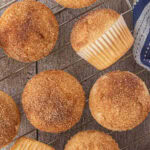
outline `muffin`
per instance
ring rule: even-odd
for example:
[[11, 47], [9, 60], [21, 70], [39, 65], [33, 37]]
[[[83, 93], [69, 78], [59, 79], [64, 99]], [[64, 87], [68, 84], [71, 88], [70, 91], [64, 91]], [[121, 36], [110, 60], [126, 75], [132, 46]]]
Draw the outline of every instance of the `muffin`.
[[132, 35], [127, 26], [122, 16], [113, 10], [109, 9], [99, 9], [101, 10], [97, 10], [90, 13], [86, 16], [80, 19], [74, 26], [71, 35], [71, 43], [73, 48], [77, 53], [80, 56], [91, 64], [99, 70], [102, 70], [107, 68], [113, 64], [119, 59], [130, 49], [133, 44], [134, 40]]
[[91, 5], [95, 2], [97, 1], [95, 0], [54, 0], [61, 5], [63, 5], [65, 7], [70, 8], [74, 8], [74, 9], [78, 8], [82, 8], [87, 7]]
[[99, 78], [94, 85], [90, 93], [89, 101], [89, 105], [92, 115], [99, 124], [108, 129], [115, 131], [124, 131], [129, 130], [134, 128], [144, 121], [150, 111], [150, 99], [149, 92], [144, 82], [138, 77], [134, 74], [126, 71], [113, 71], [115, 72], [108, 73], [105, 75]]
[[119, 150], [118, 144], [112, 139], [112, 137], [104, 133], [97, 131], [91, 130], [87, 130], [89, 131], [83, 131], [78, 133], [74, 136], [72, 137], [70, 141], [69, 140], [65, 147], [65, 150]]
[[85, 95], [82, 87], [79, 83], [74, 77], [67, 73], [63, 71], [59, 71], [51, 70], [52, 71], [48, 71], [42, 72], [32, 78], [27, 84], [24, 90], [22, 97], [22, 102], [25, 114], [32, 125], [40, 130], [47, 132], [56, 133], [63, 132], [69, 129], [77, 123], [80, 119], [84, 108], [85, 102]]
[[22, 62], [33, 62], [38, 60], [49, 54], [52, 50], [53, 49], [57, 39], [59, 27], [55, 17], [49, 8], [43, 4], [39, 2], [37, 2], [33, 0], [25, 0], [21, 2], [17, 2], [11, 5], [4, 13], [0, 19], [0, 44], [1, 46], [4, 50], [7, 55], [12, 58]]
[[25, 137], [21, 137], [21, 138], [17, 140], [15, 144], [14, 144], [10, 150], [56, 150], [54, 148], [50, 147], [50, 146], [35, 140], [30, 138]]
[[0, 92], [0, 149], [4, 147], [10, 143], [17, 134], [20, 126], [20, 114], [17, 106], [12, 98], [5, 93], [1, 91]]

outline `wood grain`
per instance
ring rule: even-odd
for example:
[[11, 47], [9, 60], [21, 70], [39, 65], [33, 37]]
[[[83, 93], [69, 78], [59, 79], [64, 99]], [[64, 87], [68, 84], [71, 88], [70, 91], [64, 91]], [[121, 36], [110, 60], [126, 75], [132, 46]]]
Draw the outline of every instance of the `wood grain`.
[[[33, 128], [32, 126], [26, 118], [25, 113], [24, 115], [23, 110], [21, 106], [21, 94], [26, 83], [36, 72], [35, 71], [35, 64], [34, 64], [20, 72], [0, 82], [0, 90], [1, 90], [7, 93], [11, 96], [12, 96], [15, 101], [19, 107], [21, 114], [21, 125], [18, 136], [16, 138], [21, 136], [33, 130]], [[11, 60], [7, 65], [6, 70], [2, 71], [1, 72], [0, 76], [4, 76], [8, 74], [9, 74], [9, 70], [8, 72], [7, 69], [14, 71], [10, 68], [16, 69], [16, 68], [11, 67], [14, 66], [18, 68], [17, 69], [20, 67], [20, 63], [15, 62], [13, 66], [12, 62]], [[4, 59], [2, 60], [1, 61], [1, 68], [3, 68], [3, 64], [5, 64], [6, 60]], [[8, 147], [4, 150], [8, 150], [10, 148]], [[38, 137], [35, 134], [34, 138]]]
[[[107, 72], [112, 71], [117, 69], [122, 70], [128, 70], [135, 73], [141, 72], [142, 68], [136, 64], [133, 58], [131, 49], [120, 61], [119, 61], [108, 69], [103, 71], [99, 71], [94, 68], [89, 64], [78, 56], [76, 54], [73, 50], [69, 42], [70, 38], [69, 35], [65, 37], [66, 42], [62, 43], [60, 50], [56, 48], [52, 54], [42, 60], [38, 62], [38, 68], [39, 72], [50, 69], [61, 69], [66, 71], [70, 73], [76, 77], [82, 84], [86, 92], [86, 98], [88, 99], [89, 92], [93, 84], [97, 78]], [[39, 131], [38, 139], [41, 141], [48, 143], [52, 143], [56, 148], [60, 150], [63, 149], [63, 146], [71, 136], [78, 132], [78, 131], [88, 129], [95, 129], [103, 131], [104, 131], [108, 133], [112, 132], [106, 129], [105, 129], [96, 123], [96, 122], [92, 117], [89, 111], [88, 105], [87, 101], [83, 116], [79, 123], [74, 127], [68, 131], [57, 135], [45, 133]], [[123, 1], [113, 1], [105, 3], [98, 7], [99, 8], [103, 8], [105, 7], [114, 9], [120, 13], [126, 12], [129, 9], [127, 4]], [[92, 8], [96, 9], [95, 8], [95, 6], [99, 4], [97, 3], [90, 8], [86, 8], [81, 10], [69, 10], [70, 14], [77, 18], [81, 14], [85, 15], [87, 13], [86, 11], [91, 9]], [[124, 17], [130, 29], [133, 30], [132, 25], [132, 12], [124, 14]], [[69, 34], [74, 23], [77, 19], [71, 21], [64, 26], [66, 26], [62, 31], [60, 34], [66, 35], [66, 30], [67, 28]], [[117, 138], [115, 139], [119, 142]], [[114, 4], [117, 3], [117, 6]]]
[[[25, 134], [26, 135], [39, 140], [45, 143], [53, 145], [57, 150], [63, 150], [64, 146], [69, 138], [79, 131], [84, 130], [91, 129], [95, 129], [106, 132], [114, 137], [119, 144], [120, 148], [126, 150], [149, 150], [150, 148], [149, 140], [150, 136], [150, 116], [140, 125], [136, 128], [130, 131], [124, 132], [113, 132], [106, 129], [99, 125], [93, 118], [89, 110], [88, 102], [88, 98], [90, 90], [94, 83], [99, 77], [108, 72], [115, 70], [127, 70], [137, 74], [144, 80], [150, 89], [150, 73], [145, 70], [141, 67], [136, 64], [132, 54], [132, 49], [116, 63], [109, 68], [103, 71], [99, 71], [97, 70], [77, 55], [72, 48], [70, 44], [70, 34], [74, 23], [78, 20], [80, 15], [86, 15], [90, 11], [101, 8], [111, 8], [115, 10], [120, 13], [122, 13], [130, 29], [133, 30], [132, 23], [132, 12], [125, 13], [129, 8], [125, 0], [97, 0], [97, 2], [91, 6], [87, 8], [72, 10], [74, 9], [66, 9], [59, 5], [53, 0], [38, 0], [40, 1], [48, 6], [52, 10], [56, 17], [60, 25], [59, 39], [54, 49], [50, 55], [39, 61], [26, 66], [26, 64], [20, 63], [7, 57], [1, 50], [0, 53], [0, 90], [2, 90], [6, 92], [14, 98], [20, 109], [22, 118], [20, 131], [18, 136], [15, 138], [17, 138]], [[37, 132], [32, 126], [26, 118], [21, 105], [21, 94], [26, 83], [32, 76], [39, 72], [50, 69], [60, 69], [70, 73], [76, 77], [81, 83], [86, 93], [86, 98], [87, 100], [83, 115], [79, 123], [78, 123], [71, 129], [64, 133], [56, 134], [45, 133], [40, 131]], [[10, 146], [7, 147], [2, 150], [8, 150]], [[0, 13], [3, 14], [4, 8]], [[132, 5], [133, 0], [130, 0]], [[0, 6], [3, 5], [0, 1]], [[18, 73], [12, 74], [17, 71]], [[4, 81], [3, 78], [7, 77]]]
[[149, 140], [150, 138], [150, 134], [147, 134], [147, 135], [143, 137], [144, 136], [140, 136], [142, 137], [134, 142], [131, 142], [130, 144], [120, 150], [149, 150], [150, 148], [150, 144]]
[[[21, 114], [21, 126], [19, 132], [19, 133], [15, 139], [21, 136], [25, 135], [30, 132], [32, 133], [28, 134], [28, 136], [36, 139], [37, 135], [36, 131], [34, 131], [33, 130], [34, 128], [33, 127], [26, 118], [25, 113], [24, 115], [23, 110], [21, 104], [21, 95], [24, 87], [26, 83], [32, 76], [36, 74], [36, 67], [35, 63], [32, 64], [21, 71], [11, 76], [8, 75], [13, 74], [11, 73], [15, 72], [26, 66], [26, 64], [21, 63], [11, 59], [6, 56], [2, 50], [0, 50], [0, 90], [1, 90], [7, 93], [11, 96], [12, 96], [15, 101], [19, 107]], [[13, 143], [11, 144], [5, 148], [1, 149], [4, 150], [9, 150], [11, 146]], [[7, 8], [5, 8], [0, 11], [0, 14], [4, 13], [2, 12]], [[3, 79], [8, 76], [9, 77], [4, 80], [1, 79]], [[1, 7], [4, 3], [2, 4], [0, 1], [0, 3]], [[7, 1], [8, 3], [8, 0], [4, 2], [6, 3]], [[32, 130], [33, 132], [31, 132]]]

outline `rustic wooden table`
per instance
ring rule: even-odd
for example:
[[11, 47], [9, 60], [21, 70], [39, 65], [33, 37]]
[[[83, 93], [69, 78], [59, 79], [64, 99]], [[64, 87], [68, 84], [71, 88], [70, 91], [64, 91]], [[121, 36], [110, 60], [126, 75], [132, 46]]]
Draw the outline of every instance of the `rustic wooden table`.
[[[113, 136], [113, 137], [119, 144], [121, 150], [150, 150], [150, 116], [140, 125], [134, 129], [130, 131], [124, 132], [113, 132], [108, 130], [97, 124], [90, 114], [88, 106], [88, 98], [89, 92], [96, 79], [107, 72], [115, 70], [127, 70], [135, 73], [144, 80], [150, 89], [150, 73], [137, 65], [133, 57], [131, 50], [122, 58], [115, 64], [106, 70], [102, 71], [97, 70], [82, 59], [72, 50], [70, 43], [70, 32], [73, 25], [79, 16], [87, 14], [87, 12], [98, 8], [111, 8], [115, 10], [123, 15], [129, 27], [132, 32], [132, 9], [130, 3], [132, 4], [133, 0], [127, 1], [129, 0], [97, 0], [97, 3], [87, 8], [75, 10], [69, 9], [64, 8], [54, 2], [54, 0], [39, 0], [46, 4], [55, 14], [60, 25], [60, 30], [59, 39], [55, 48], [51, 54], [47, 57], [37, 62], [29, 64], [20, 63], [7, 57], [1, 49], [0, 54], [0, 89], [6, 92], [14, 98], [20, 109], [22, 118], [21, 121], [21, 127], [18, 135], [16, 139], [21, 136], [28, 136], [48, 144], [50, 144], [56, 148], [56, 150], [63, 150], [64, 146], [69, 138], [73, 135], [79, 131], [89, 129], [94, 129], [98, 130], [103, 131]], [[70, 73], [76, 77], [80, 81], [83, 86], [86, 93], [86, 97], [87, 101], [83, 116], [79, 123], [67, 132], [58, 134], [51, 134], [42, 132], [35, 129], [29, 122], [26, 118], [21, 105], [21, 94], [25, 85], [30, 78], [34, 75], [40, 72], [49, 69], [60, 69]], [[17, 0], [0, 0], [0, 14], [4, 13], [3, 12], [11, 2], [15, 2]], [[9, 145], [9, 146], [2, 150], [8, 150], [12, 144]]]

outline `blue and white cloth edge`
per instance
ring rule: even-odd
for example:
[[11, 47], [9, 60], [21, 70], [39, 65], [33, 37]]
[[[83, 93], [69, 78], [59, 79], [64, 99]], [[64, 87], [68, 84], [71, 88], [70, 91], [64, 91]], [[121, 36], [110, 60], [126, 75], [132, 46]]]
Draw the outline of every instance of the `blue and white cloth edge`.
[[133, 52], [135, 59], [137, 63], [150, 71], [150, 0], [137, 0], [134, 5], [133, 12], [133, 16], [134, 30], [135, 44], [134, 42]]

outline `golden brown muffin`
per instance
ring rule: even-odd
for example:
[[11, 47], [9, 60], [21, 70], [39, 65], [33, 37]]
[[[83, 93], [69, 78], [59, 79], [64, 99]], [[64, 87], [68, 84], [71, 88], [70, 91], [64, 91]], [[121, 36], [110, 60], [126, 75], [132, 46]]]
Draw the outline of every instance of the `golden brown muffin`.
[[52, 70], [54, 71], [48, 71], [42, 72], [39, 74], [33, 77], [27, 84], [24, 90], [22, 97], [22, 101], [23, 107], [27, 117], [33, 126], [34, 126], [40, 130], [47, 132], [56, 133], [65, 131], [69, 129], [73, 126], [79, 121], [82, 114], [84, 108], [85, 100], [84, 92], [82, 87], [79, 83], [74, 77], [67, 73], [62, 71], [56, 71]]
[[12, 146], [11, 150], [56, 150], [54, 148], [50, 147], [50, 146], [35, 140], [30, 138], [25, 137], [21, 137], [21, 138], [17, 140], [15, 144]]
[[4, 50], [7, 55], [12, 58], [22, 62], [31, 62], [36, 61], [48, 55], [54, 47], [55, 44], [58, 36], [58, 24], [55, 17], [49, 8], [43, 4], [39, 2], [37, 2], [33, 0], [25, 0], [21, 2], [17, 2], [11, 5], [4, 13], [0, 19], [0, 44], [1, 46]]
[[99, 78], [94, 85], [91, 91], [89, 100], [89, 104], [91, 112], [93, 116], [99, 124], [100, 124], [106, 128], [116, 131], [123, 131], [131, 129], [137, 126], [144, 121], [146, 117], [147, 117], [150, 110], [150, 99], [149, 92], [144, 82], [138, 77], [134, 74], [126, 71], [120, 72], [122, 71], [116, 71], [109, 73]]
[[112, 139], [112, 137], [102, 132], [91, 130], [87, 130], [89, 131], [83, 131], [78, 133], [74, 136], [72, 137], [70, 141], [69, 140], [65, 147], [65, 150], [119, 150], [118, 144]]
[[91, 5], [98, 0], [54, 0], [61, 5], [63, 5], [65, 7], [70, 8], [74, 8], [74, 9], [78, 8], [82, 8], [87, 7]]
[[129, 50], [133, 44], [134, 40], [122, 16], [113, 10], [109, 9], [99, 9], [101, 10], [97, 10], [90, 13], [86, 16], [80, 19], [79, 20], [74, 26], [71, 35], [71, 43], [73, 48], [77, 53], [77, 54], [83, 58], [98, 69], [101, 70], [105, 69], [113, 64]]
[[17, 106], [12, 98], [5, 93], [1, 91], [0, 92], [0, 149], [5, 146], [9, 144], [17, 134], [20, 126], [20, 114]]

